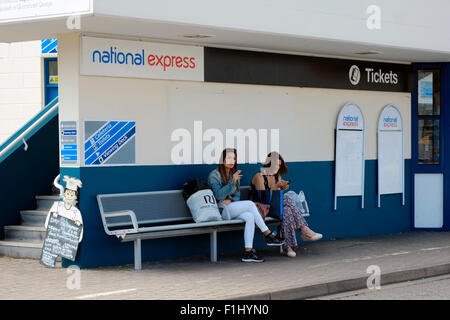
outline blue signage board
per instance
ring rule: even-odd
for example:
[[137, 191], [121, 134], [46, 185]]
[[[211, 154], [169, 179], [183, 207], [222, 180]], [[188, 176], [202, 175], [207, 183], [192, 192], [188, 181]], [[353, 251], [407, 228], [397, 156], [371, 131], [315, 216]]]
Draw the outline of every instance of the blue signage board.
[[78, 155], [77, 138], [78, 134], [77, 129], [77, 125], [76, 121], [60, 121], [60, 155], [61, 165], [78, 165]]
[[89, 166], [98, 166], [120, 164], [135, 164], [135, 145], [136, 121], [85, 121], [84, 130], [85, 128], [84, 155], [84, 165]]

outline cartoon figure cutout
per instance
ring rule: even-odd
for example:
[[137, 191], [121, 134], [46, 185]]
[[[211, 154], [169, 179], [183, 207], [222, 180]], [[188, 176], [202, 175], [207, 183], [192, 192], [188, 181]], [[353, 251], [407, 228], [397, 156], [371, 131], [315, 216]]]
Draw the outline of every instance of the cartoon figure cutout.
[[45, 228], [47, 232], [42, 251], [41, 258], [41, 263], [48, 267], [54, 267], [57, 257], [60, 256], [70, 260], [75, 261], [78, 244], [82, 241], [83, 235], [83, 221], [81, 213], [76, 206], [78, 197], [78, 189], [82, 187], [82, 183], [79, 179], [67, 176], [64, 176], [63, 181], [67, 182], [65, 190], [58, 182], [59, 176], [55, 179], [54, 184], [60, 191], [60, 201], [54, 202], [47, 216], [45, 223]]
[[[66, 218], [75, 222], [77, 226], [81, 226], [83, 223], [81, 212], [79, 210], [76, 206], [78, 198], [78, 189], [82, 187], [82, 182], [78, 179], [73, 177], [66, 176], [62, 179], [66, 182], [66, 187], [63, 194], [63, 200], [53, 204], [46, 219], [45, 226], [46, 230], [48, 225], [50, 214], [52, 214], [55, 218], [60, 215]], [[80, 235], [79, 242], [83, 241], [82, 240], [83, 234], [83, 229]], [[55, 182], [55, 184], [59, 189], [63, 188]]]

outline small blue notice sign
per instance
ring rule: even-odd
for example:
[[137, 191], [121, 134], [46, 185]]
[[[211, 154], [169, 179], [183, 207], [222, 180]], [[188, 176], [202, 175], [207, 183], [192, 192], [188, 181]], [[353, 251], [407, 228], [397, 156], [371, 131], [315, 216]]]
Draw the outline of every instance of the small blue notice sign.
[[77, 135], [77, 126], [76, 121], [60, 121], [60, 153], [61, 165], [74, 165], [78, 164], [78, 158]]

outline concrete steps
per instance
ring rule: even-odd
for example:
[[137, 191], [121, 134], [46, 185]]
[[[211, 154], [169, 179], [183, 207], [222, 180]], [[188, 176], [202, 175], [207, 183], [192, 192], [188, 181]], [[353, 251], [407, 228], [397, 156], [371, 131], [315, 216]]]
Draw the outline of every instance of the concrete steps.
[[4, 226], [5, 235], [5, 239], [0, 242], [0, 255], [2, 255], [17, 258], [40, 259], [41, 251], [45, 237], [46, 231], [44, 227], [47, 214], [54, 202], [59, 200], [59, 195], [52, 195], [48, 196], [35, 196], [37, 205], [35, 210], [24, 210], [20, 211], [21, 221], [21, 225], [15, 226]]
[[40, 259], [42, 246], [43, 246], [43, 241], [42, 243], [36, 242], [14, 241], [8, 240], [0, 241], [0, 255], [16, 258]]
[[27, 226], [43, 226], [45, 223], [46, 218], [48, 213], [48, 211], [38, 210], [24, 210], [20, 212], [22, 224], [20, 225]]
[[45, 238], [46, 231], [44, 226], [24, 226], [21, 225], [17, 226], [4, 226], [5, 234], [5, 240], [15, 241], [38, 242], [43, 242]]
[[46, 211], [48, 212], [55, 201], [59, 201], [59, 196], [57, 195], [52, 195], [50, 196], [36, 196], [37, 206], [36, 210], [41, 210]]

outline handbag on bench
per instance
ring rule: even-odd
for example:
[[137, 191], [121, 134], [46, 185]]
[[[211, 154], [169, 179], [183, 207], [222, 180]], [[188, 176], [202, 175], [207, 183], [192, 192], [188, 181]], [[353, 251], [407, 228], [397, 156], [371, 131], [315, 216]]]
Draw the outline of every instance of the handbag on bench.
[[205, 181], [198, 179], [188, 181], [188, 182], [183, 185], [183, 196], [195, 222], [218, 221], [222, 220], [216, 200], [209, 184]]

